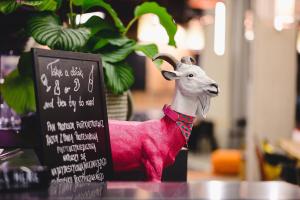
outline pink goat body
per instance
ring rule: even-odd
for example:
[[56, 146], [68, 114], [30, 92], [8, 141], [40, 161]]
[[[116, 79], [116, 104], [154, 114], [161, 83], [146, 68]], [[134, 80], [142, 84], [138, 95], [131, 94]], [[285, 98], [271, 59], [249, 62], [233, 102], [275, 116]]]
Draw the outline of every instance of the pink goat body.
[[176, 155], [182, 147], [186, 144], [186, 140], [176, 122], [167, 115], [159, 120], [151, 120], [143, 122], [132, 122], [109, 120], [109, 127], [114, 171], [119, 172], [135, 170], [143, 170], [146, 174], [148, 181], [160, 181], [161, 179], [163, 168], [164, 168], [174, 163]]
[[[147, 180], [152, 181], [161, 181], [162, 172], [164, 168], [174, 163], [175, 157], [179, 151], [186, 143], [191, 132], [193, 119], [195, 115], [205, 118], [209, 108], [210, 102], [210, 98], [218, 95], [219, 91], [217, 83], [209, 77], [206, 74], [199, 66], [195, 65], [195, 61], [191, 56], [183, 57], [180, 61], [168, 54], [158, 54], [153, 57], [153, 60], [159, 59], [163, 59], [173, 66], [174, 71], [161, 70], [161, 73], [166, 80], [175, 80], [175, 94], [172, 102], [172, 106], [165, 106], [163, 110], [165, 115], [161, 120], [152, 120], [144, 122], [109, 121], [110, 137], [113, 163], [115, 172], [120, 172], [134, 170], [143, 170], [147, 176]], [[180, 114], [185, 113], [186, 115]]]

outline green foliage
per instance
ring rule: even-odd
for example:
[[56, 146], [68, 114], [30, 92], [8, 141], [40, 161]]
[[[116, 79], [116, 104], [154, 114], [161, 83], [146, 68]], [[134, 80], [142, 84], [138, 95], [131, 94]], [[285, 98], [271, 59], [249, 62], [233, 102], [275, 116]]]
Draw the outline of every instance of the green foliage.
[[105, 69], [105, 78], [107, 85], [106, 85], [108, 89], [112, 92], [116, 94], [122, 93], [130, 88], [130, 87], [134, 82], [134, 78], [132, 69], [128, 64], [124, 62], [114, 63], [103, 62], [103, 65]]
[[[144, 53], [147, 57], [152, 58], [158, 53], [158, 49], [156, 45], [155, 44], [151, 44], [141, 45], [138, 44], [134, 46], [134, 48], [136, 51], [140, 51]], [[162, 60], [160, 59], [156, 60], [154, 62], [158, 68], [162, 63]]]
[[106, 10], [112, 18], [114, 22], [116, 27], [118, 28], [120, 32], [122, 32], [126, 29], [125, 28], [122, 22], [119, 18], [117, 14], [113, 8], [107, 3], [102, 0], [73, 0], [73, 3], [78, 6], [81, 6], [85, 12], [91, 8], [98, 7], [100, 7]]
[[157, 3], [153, 2], [146, 2], [141, 5], [137, 6], [134, 12], [134, 16], [135, 16], [134, 20], [145, 14], [151, 13], [157, 15], [159, 19], [160, 23], [165, 29], [166, 30], [169, 37], [169, 45], [176, 46], [176, 44], [174, 38], [175, 35], [177, 30], [177, 27], [174, 21], [165, 8], [158, 5]]
[[[153, 13], [159, 17], [160, 22], [168, 34], [169, 38], [169, 44], [175, 46], [175, 42], [174, 37], [177, 29], [175, 24], [171, 17], [165, 9], [154, 2], [147, 2], [135, 8], [134, 17], [126, 27], [119, 18], [117, 14], [110, 5], [102, 0], [67, 0], [71, 10], [67, 15], [68, 20], [64, 22], [55, 13], [61, 6], [62, 0], [24, 0], [20, 1], [12, 0], [0, 0], [0, 12], [6, 14], [13, 12], [22, 6], [31, 7], [38, 11], [28, 20], [26, 29], [29, 36], [31, 36], [40, 44], [49, 46], [52, 49], [87, 52], [100, 54], [104, 68], [104, 74], [106, 86], [112, 93], [118, 94], [122, 93], [130, 88], [134, 81], [134, 75], [131, 67], [126, 62], [126, 58], [135, 51], [143, 52], [147, 57], [151, 58], [158, 53], [158, 47], [154, 44], [147, 44], [143, 45], [139, 44], [134, 40], [127, 37], [126, 35], [131, 26], [137, 21], [140, 16], [149, 13]], [[5, 101], [19, 114], [25, 114], [26, 112], [35, 111], [35, 100], [32, 77], [32, 57], [31, 53], [24, 53], [20, 58], [18, 68], [6, 77], [4, 85], [1, 88], [2, 95]], [[73, 13], [73, 6], [77, 6], [84, 13], [91, 9], [99, 8], [105, 11], [114, 23], [96, 16], [92, 16], [85, 24], [75, 24], [75, 18], [78, 13]], [[161, 65], [162, 60], [156, 61], [157, 66]]]
[[1, 87], [1, 93], [3, 98], [7, 103], [10, 107], [11, 107], [19, 114], [24, 114], [26, 113], [35, 111], [36, 107], [35, 106], [35, 101], [34, 86], [32, 78], [29, 76], [24, 76], [20, 75], [19, 71], [16, 69], [7, 76], [4, 83]]
[[81, 27], [76, 29], [63, 27], [60, 23], [58, 16], [53, 14], [45, 13], [39, 13], [31, 18], [28, 23], [28, 33], [40, 44], [49, 46], [52, 49], [57, 49], [70, 51], [74, 51], [78, 50], [84, 46], [87, 41], [89, 37], [90, 31], [88, 28]]
[[32, 7], [40, 11], [53, 11], [57, 9], [58, 5], [58, 1], [56, 0], [24, 0], [20, 1], [14, 0], [1, 0], [0, 5], [0, 12], [6, 14], [12, 13], [12, 12], [16, 11], [19, 7], [23, 6], [27, 6]]

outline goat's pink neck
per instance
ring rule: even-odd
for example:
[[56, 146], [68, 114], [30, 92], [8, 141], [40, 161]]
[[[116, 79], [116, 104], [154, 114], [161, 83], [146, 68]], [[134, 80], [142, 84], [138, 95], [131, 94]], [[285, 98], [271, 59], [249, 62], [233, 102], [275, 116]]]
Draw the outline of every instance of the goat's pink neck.
[[182, 134], [185, 139], [186, 142], [186, 144], [190, 136], [192, 130], [194, 117], [192, 116], [185, 115], [177, 112], [173, 110], [172, 109], [170, 106], [165, 105], [163, 109], [164, 114], [170, 118], [170, 119], [174, 121], [180, 130]]

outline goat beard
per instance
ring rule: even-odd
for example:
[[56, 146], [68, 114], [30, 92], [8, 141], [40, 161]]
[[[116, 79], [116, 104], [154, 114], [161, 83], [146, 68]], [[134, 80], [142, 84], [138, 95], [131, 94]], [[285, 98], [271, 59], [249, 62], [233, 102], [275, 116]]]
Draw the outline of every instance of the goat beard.
[[203, 117], [201, 118], [205, 119], [207, 114], [209, 110], [210, 104], [210, 98], [212, 98], [208, 95], [204, 94], [199, 97], [199, 104], [198, 102], [197, 112], [196, 112], [198, 116]]

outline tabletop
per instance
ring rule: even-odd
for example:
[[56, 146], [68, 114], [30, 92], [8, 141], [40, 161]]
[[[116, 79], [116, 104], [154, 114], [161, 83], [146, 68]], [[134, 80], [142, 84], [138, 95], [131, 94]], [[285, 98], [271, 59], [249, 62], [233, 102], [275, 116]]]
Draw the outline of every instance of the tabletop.
[[19, 192], [8, 192], [0, 194], [0, 199], [20, 200], [25, 199], [37, 200], [44, 199], [59, 199], [63, 200], [74, 199], [121, 199], [136, 199], [140, 200], [157, 199], [215, 199], [219, 200], [224, 199], [300, 199], [300, 187], [284, 182], [275, 181], [265, 182], [239, 182], [217, 181], [199, 181], [197, 182], [191, 182], [187, 183], [183, 182], [165, 182], [161, 183], [145, 182], [109, 182], [104, 184], [96, 183], [82, 183], [78, 184], [74, 183], [52, 183], [48, 189], [43, 190]]
[[291, 156], [299, 160], [300, 160], [300, 143], [298, 142], [293, 141], [288, 139], [281, 139], [279, 143], [280, 147]]

